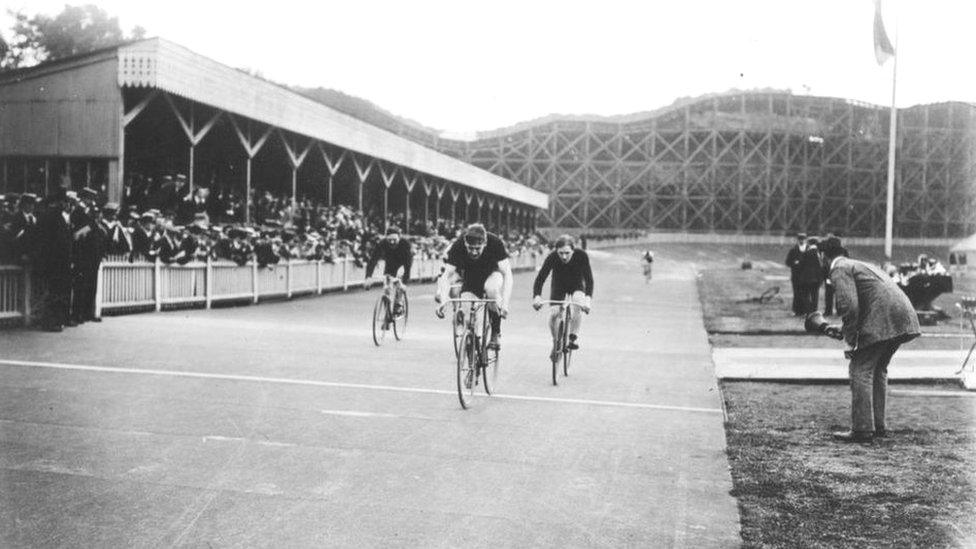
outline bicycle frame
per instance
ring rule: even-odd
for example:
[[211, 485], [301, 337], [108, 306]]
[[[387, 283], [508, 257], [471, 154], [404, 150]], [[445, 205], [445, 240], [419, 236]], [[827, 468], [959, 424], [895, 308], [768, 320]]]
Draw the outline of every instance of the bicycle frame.
[[541, 305], [554, 305], [559, 306], [556, 329], [553, 338], [553, 347], [550, 357], [552, 364], [552, 385], [557, 385], [558, 365], [561, 360], [563, 367], [563, 375], [568, 376], [569, 365], [571, 360], [572, 350], [568, 348], [570, 327], [573, 316], [573, 307], [588, 313], [589, 308], [574, 302], [570, 299], [548, 300], [541, 301]]
[[456, 319], [452, 318], [457, 364], [457, 383], [458, 395], [462, 408], [467, 409], [472, 401], [474, 389], [479, 383], [483, 383], [485, 392], [490, 395], [497, 374], [498, 358], [497, 350], [488, 350], [487, 345], [490, 323], [485, 309], [496, 300], [475, 298], [451, 298], [442, 303], [439, 310], [443, 311], [449, 302], [455, 311], [461, 310], [464, 316], [460, 339], [454, 325]]

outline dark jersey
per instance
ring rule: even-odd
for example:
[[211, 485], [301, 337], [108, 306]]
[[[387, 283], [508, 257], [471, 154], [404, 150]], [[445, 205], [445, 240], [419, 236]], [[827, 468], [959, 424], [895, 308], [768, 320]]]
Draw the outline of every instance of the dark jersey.
[[410, 272], [412, 264], [413, 254], [412, 248], [409, 242], [401, 238], [396, 245], [392, 245], [389, 240], [383, 238], [374, 249], [366, 269], [366, 278], [372, 276], [375, 267], [379, 260], [383, 259], [385, 264], [384, 271], [384, 275], [396, 276], [398, 269], [402, 266], [404, 269], [403, 281], [408, 282], [410, 278]]
[[567, 294], [571, 294], [577, 291], [582, 291], [588, 296], [592, 297], [594, 283], [587, 253], [579, 249], [575, 249], [569, 261], [565, 264], [554, 250], [546, 258], [535, 280], [533, 288], [533, 296], [541, 295], [543, 286], [547, 277], [552, 271], [552, 279], [550, 295], [550, 300], [562, 300]]
[[488, 232], [486, 245], [480, 256], [476, 259], [472, 259], [466, 250], [463, 238], [459, 238], [453, 242], [447, 253], [446, 263], [452, 265], [462, 273], [463, 281], [462, 291], [469, 291], [480, 295], [484, 288], [484, 284], [490, 275], [498, 269], [498, 263], [509, 257], [502, 239]]

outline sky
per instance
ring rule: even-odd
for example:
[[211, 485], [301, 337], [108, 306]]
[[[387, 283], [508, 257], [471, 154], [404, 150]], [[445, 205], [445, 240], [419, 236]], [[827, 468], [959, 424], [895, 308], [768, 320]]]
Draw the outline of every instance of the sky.
[[[472, 2], [457, 0], [377, 0], [248, 2], [167, 0], [88, 0], [118, 17], [125, 32], [140, 24], [150, 36], [160, 36], [227, 65], [257, 71], [266, 78], [288, 85], [331, 88], [368, 100], [393, 113], [457, 135], [500, 128], [549, 114], [625, 114], [658, 109], [679, 98], [738, 89], [775, 88], [802, 94], [842, 97], [882, 105], [891, 105], [893, 61], [879, 67], [873, 49], [874, 0], [749, 0], [599, 1], [499, 0]], [[974, 70], [976, 2], [965, 0], [883, 0], [887, 32], [898, 49], [897, 106], [953, 100], [976, 102], [976, 74]], [[6, 10], [58, 14], [70, 0], [0, 0], [0, 33], [9, 37], [11, 22]]]

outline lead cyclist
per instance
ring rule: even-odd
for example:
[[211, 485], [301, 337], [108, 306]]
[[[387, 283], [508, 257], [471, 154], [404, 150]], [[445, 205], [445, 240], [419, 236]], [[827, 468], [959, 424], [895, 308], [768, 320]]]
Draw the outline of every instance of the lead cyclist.
[[[493, 333], [487, 347], [495, 350], [500, 349], [501, 319], [507, 316], [514, 280], [508, 253], [502, 240], [497, 236], [488, 232], [482, 224], [476, 223], [469, 226], [465, 231], [462, 238], [458, 238], [449, 248], [442, 273], [438, 279], [435, 300], [438, 304], [444, 303], [449, 296], [451, 283], [460, 280], [461, 284], [460, 295], [461, 299], [488, 299], [494, 301], [486, 307]], [[443, 307], [439, 307], [434, 311], [440, 319], [444, 317]]]

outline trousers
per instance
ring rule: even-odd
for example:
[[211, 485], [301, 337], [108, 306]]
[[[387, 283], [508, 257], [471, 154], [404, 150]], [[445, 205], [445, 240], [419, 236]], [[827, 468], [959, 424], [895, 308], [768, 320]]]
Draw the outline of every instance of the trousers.
[[887, 368], [900, 343], [884, 341], [854, 352], [849, 364], [849, 373], [852, 398], [851, 415], [852, 432], [869, 434], [887, 429], [886, 418]]

